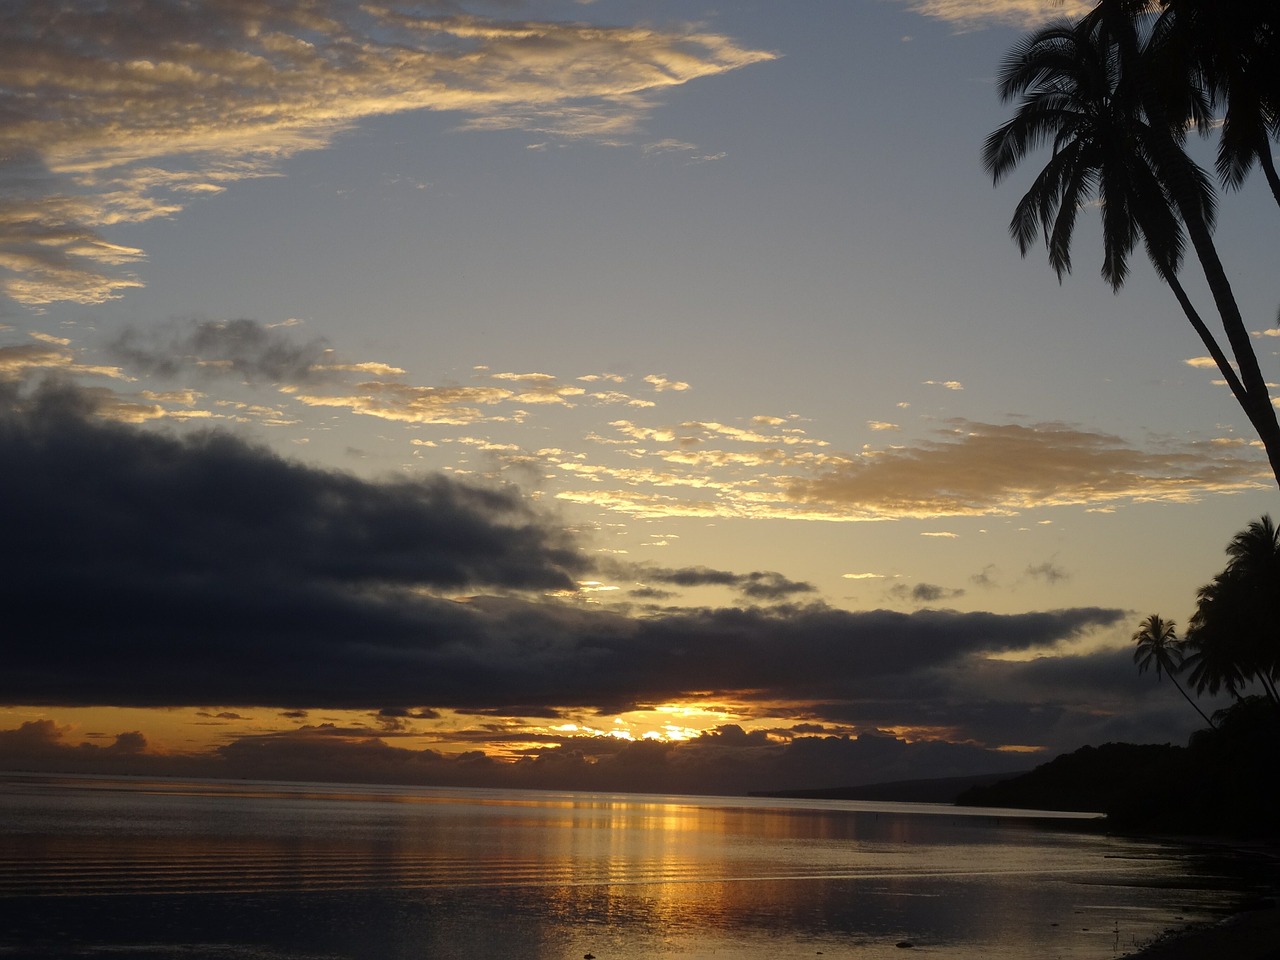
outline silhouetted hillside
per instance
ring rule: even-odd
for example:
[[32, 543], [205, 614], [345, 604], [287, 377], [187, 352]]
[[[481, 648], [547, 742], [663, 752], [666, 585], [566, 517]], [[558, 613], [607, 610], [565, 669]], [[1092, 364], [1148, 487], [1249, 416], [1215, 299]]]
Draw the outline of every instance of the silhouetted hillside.
[[1280, 755], [1280, 712], [1267, 697], [1246, 697], [1214, 717], [1217, 727], [1194, 732], [1187, 747], [1109, 743], [1096, 748], [1087, 746], [1035, 768], [1030, 773], [964, 791], [956, 800], [957, 804], [1040, 809], [1093, 811], [1106, 813], [1108, 825], [1122, 830], [1243, 837], [1276, 837], [1280, 830], [1271, 771]]
[[1086, 746], [1072, 753], [1059, 756], [1027, 773], [984, 786], [976, 786], [961, 793], [954, 801], [959, 805], [1009, 807], [1031, 809], [1109, 812], [1124, 798], [1142, 790], [1144, 784], [1165, 778], [1161, 772], [1174, 767], [1185, 748], [1171, 745], [1108, 743], [1098, 747]]
[[1217, 728], [1197, 731], [1190, 739], [1188, 747], [1117, 798], [1108, 811], [1108, 822], [1120, 828], [1175, 833], [1213, 834], [1240, 837], [1276, 837], [1280, 832], [1272, 771], [1280, 754], [1280, 712], [1267, 697], [1245, 697], [1231, 707], [1213, 715]]

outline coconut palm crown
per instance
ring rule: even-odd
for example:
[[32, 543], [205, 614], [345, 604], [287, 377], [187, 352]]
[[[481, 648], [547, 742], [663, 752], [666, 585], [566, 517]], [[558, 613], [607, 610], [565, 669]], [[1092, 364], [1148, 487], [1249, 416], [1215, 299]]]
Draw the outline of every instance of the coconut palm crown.
[[1132, 638], [1137, 644], [1133, 657], [1140, 674], [1153, 667], [1158, 679], [1162, 674], [1167, 674], [1182, 695], [1209, 725], [1213, 727], [1213, 722], [1178, 682], [1176, 676], [1182, 665], [1181, 643], [1177, 639], [1175, 623], [1170, 620], [1165, 620], [1155, 613], [1143, 620]]

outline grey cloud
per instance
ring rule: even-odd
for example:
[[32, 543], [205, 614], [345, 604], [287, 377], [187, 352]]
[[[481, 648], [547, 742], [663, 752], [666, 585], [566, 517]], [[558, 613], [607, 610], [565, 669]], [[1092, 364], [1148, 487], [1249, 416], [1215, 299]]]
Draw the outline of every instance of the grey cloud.
[[285, 330], [270, 329], [256, 320], [242, 318], [224, 321], [190, 319], [171, 322], [145, 331], [130, 329], [116, 337], [108, 347], [112, 355], [135, 373], [157, 375], [170, 378], [197, 372], [204, 377], [230, 377], [250, 383], [264, 382], [300, 385], [333, 379], [334, 373], [324, 365], [332, 360], [327, 341], [320, 337], [301, 341]]
[[970, 581], [981, 588], [990, 589], [997, 587], [999, 585], [998, 578], [998, 570], [995, 564], [986, 564], [981, 571], [970, 576]]
[[628, 596], [636, 599], [649, 600], [667, 600], [675, 598], [678, 594], [673, 591], [663, 590], [651, 587], [641, 587], [628, 590]]
[[909, 587], [904, 584], [896, 584], [888, 588], [886, 592], [889, 596], [899, 600], [908, 600], [918, 604], [935, 603], [941, 600], [955, 598], [964, 595], [965, 590], [957, 588], [948, 588], [933, 584], [920, 583]]
[[1047, 583], [1054, 584], [1070, 579], [1070, 574], [1051, 561], [1046, 561], [1040, 564], [1027, 566], [1027, 574], [1034, 578], [1043, 580]]
[[767, 600], [781, 600], [795, 595], [816, 592], [816, 588], [808, 582], [791, 580], [780, 573], [772, 571], [757, 571], [746, 573], [737, 573], [700, 566], [681, 568], [668, 568], [645, 565], [632, 567], [614, 563], [613, 567], [619, 575], [632, 576], [638, 580], [684, 587], [715, 585], [731, 587], [750, 599]]

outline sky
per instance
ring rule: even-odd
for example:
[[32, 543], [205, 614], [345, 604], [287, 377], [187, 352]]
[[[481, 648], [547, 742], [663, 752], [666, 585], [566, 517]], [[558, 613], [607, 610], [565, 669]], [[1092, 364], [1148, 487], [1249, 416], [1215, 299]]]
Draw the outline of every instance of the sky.
[[[1059, 282], [1040, 249], [1020, 258], [1007, 224], [1036, 160], [995, 189], [980, 165], [981, 141], [1010, 114], [993, 84], [1000, 58], [1029, 28], [1083, 8], [1028, 0], [649, 0], [349, 3], [344, 0], [138, 0], [113, 4], [14, 0], [0, 9], [0, 493], [6, 649], [0, 680], [0, 769], [713, 793], [833, 786], [1026, 769], [1059, 753], [1106, 741], [1184, 742], [1199, 719], [1168, 682], [1133, 668], [1130, 636], [1151, 612], [1184, 625], [1234, 533], [1278, 505], [1265, 457], [1172, 296], [1143, 261], [1117, 295], [1102, 280], [1097, 218], [1086, 210], [1076, 231], [1075, 272]], [[1260, 178], [1223, 197], [1216, 238], [1269, 380], [1278, 379], [1273, 205]], [[1211, 313], [1204, 286], [1188, 271], [1188, 290]]]

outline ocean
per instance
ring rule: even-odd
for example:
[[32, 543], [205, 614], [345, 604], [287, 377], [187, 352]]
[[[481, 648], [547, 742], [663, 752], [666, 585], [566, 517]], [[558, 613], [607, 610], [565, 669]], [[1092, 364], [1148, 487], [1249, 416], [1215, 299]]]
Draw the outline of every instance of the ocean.
[[920, 954], [952, 960], [1101, 960], [1121, 956], [1165, 930], [1221, 915], [1241, 892], [1228, 861], [1175, 843], [1107, 836], [1092, 817], [936, 805], [227, 781], [193, 781], [0, 774], [0, 958], [156, 958], [262, 960], [495, 960], [655, 960], [659, 958], [886, 958]]

